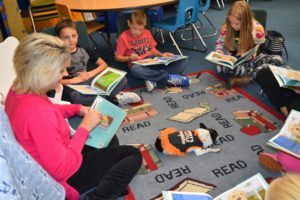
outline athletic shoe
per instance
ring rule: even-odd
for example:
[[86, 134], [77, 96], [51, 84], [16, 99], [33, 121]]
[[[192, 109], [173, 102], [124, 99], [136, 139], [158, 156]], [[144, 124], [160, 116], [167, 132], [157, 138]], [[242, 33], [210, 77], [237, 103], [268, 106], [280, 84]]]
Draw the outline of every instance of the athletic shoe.
[[136, 103], [141, 101], [141, 97], [137, 94], [133, 92], [120, 92], [120, 93], [116, 95], [116, 98], [119, 103], [119, 104], [126, 105], [124, 104]]
[[170, 85], [174, 86], [187, 87], [191, 84], [191, 78], [186, 76], [183, 76], [175, 74], [169, 74], [168, 77], [167, 83]]
[[150, 80], [145, 80], [145, 83], [147, 91], [149, 92], [153, 91], [156, 86], [157, 88], [157, 83], [156, 82], [148, 81]]
[[271, 171], [276, 172], [281, 172], [283, 171], [282, 167], [278, 161], [276, 155], [277, 154], [264, 153], [260, 153], [259, 156], [259, 162], [261, 166]]

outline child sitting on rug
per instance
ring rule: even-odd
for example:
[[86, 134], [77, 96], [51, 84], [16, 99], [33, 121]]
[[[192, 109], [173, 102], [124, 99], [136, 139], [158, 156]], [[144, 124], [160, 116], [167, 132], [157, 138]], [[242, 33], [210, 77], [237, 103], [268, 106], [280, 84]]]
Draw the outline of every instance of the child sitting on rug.
[[191, 80], [188, 76], [177, 75], [183, 73], [184, 67], [181, 61], [178, 61], [167, 66], [163, 65], [147, 66], [143, 66], [136, 64], [130, 63], [133, 61], [140, 60], [144, 59], [148, 57], [170, 57], [174, 55], [171, 53], [162, 53], [155, 48], [157, 44], [149, 30], [145, 29], [145, 27], [147, 20], [146, 14], [142, 10], [137, 10], [132, 13], [130, 20], [128, 22], [129, 29], [125, 30], [120, 36], [117, 41], [116, 53], [115, 57], [116, 61], [121, 62], [128, 62], [129, 69], [133, 76], [139, 79], [145, 80], [146, 87], [148, 91], [152, 91], [157, 85], [168, 85], [186, 87], [190, 86]]
[[[102, 72], [107, 66], [106, 62], [100, 57], [97, 54], [93, 49], [87, 48], [83, 48], [78, 45], [78, 34], [75, 23], [69, 19], [63, 19], [57, 23], [56, 28], [55, 26], [56, 33], [59, 37], [67, 46], [71, 52], [71, 65], [67, 69], [69, 75], [61, 80], [61, 84], [66, 85], [71, 84], [75, 84], [90, 85], [94, 77]], [[140, 96], [135, 93], [131, 92], [120, 92], [125, 88], [128, 80], [124, 77], [107, 98], [112, 101], [116, 101], [122, 104], [134, 103], [141, 101]], [[87, 106], [91, 105], [97, 95], [84, 95], [68, 87], [64, 87], [64, 95], [71, 103], [75, 103], [82, 104]], [[94, 70], [87, 71], [87, 66], [91, 63], [98, 65]]]
[[[255, 19], [249, 5], [246, 1], [235, 1], [232, 5], [227, 14], [225, 22], [221, 28], [219, 37], [216, 42], [215, 51], [224, 54], [226, 48], [226, 53], [227, 53], [238, 58], [251, 49], [256, 45], [264, 44], [265, 38], [265, 34], [263, 26], [257, 21]], [[261, 63], [262, 60], [264, 64], [265, 63], [271, 63], [279, 65], [282, 64], [282, 58], [277, 55], [260, 55], [258, 56], [254, 55], [250, 60], [238, 65], [235, 69], [231, 69], [227, 67], [223, 66], [217, 66], [217, 71], [230, 74], [231, 76], [228, 81], [228, 85], [230, 88], [238, 86], [242, 86], [247, 84], [251, 82], [253, 78], [255, 78], [257, 63]]]
[[210, 152], [218, 152], [221, 150], [219, 149], [208, 148], [215, 143], [218, 138], [218, 133], [213, 129], [208, 129], [204, 124], [200, 123], [200, 129], [190, 130], [178, 131], [173, 128], [167, 128], [160, 130], [160, 134], [155, 143], [155, 146], [157, 150], [166, 154], [179, 156], [183, 156], [190, 152], [194, 152], [197, 155], [201, 155]]
[[288, 173], [281, 177], [280, 177], [271, 182], [270, 186], [267, 192], [267, 194], [265, 200], [298, 200], [300, 197], [300, 175], [298, 174], [294, 174]]
[[257, 73], [256, 80], [257, 82], [261, 87], [264, 93], [275, 107], [279, 110], [286, 116], [288, 116], [288, 114], [292, 109], [300, 111], [300, 89], [292, 89], [284, 88], [280, 87], [276, 79], [271, 71], [267, 66], [265, 63], [266, 67], [265, 67]]

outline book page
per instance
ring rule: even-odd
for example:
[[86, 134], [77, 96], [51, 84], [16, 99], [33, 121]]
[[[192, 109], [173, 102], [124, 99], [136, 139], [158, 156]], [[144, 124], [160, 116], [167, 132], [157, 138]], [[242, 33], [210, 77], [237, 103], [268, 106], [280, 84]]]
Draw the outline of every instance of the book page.
[[295, 110], [292, 110], [289, 115], [285, 122], [285, 123], [279, 133], [268, 141], [268, 144], [274, 147], [299, 158], [300, 158], [300, 112]]
[[107, 68], [93, 79], [91, 86], [99, 91], [101, 91], [97, 94], [107, 95], [111, 94], [110, 93], [114, 88], [122, 79], [126, 74], [126, 73], [127, 72], [123, 71], [109, 67]]
[[254, 55], [257, 51], [259, 46], [258, 45], [256, 46], [245, 53], [236, 61], [235, 66], [237, 66], [246, 61], [250, 59], [250, 57]]
[[161, 62], [160, 62], [155, 58], [146, 58], [146, 59], [135, 61], [132, 62], [132, 63], [144, 66], [152, 65], [161, 64]]
[[156, 60], [162, 62], [164, 64], [168, 64], [175, 61], [188, 58], [188, 56], [174, 55], [171, 57], [155, 57]]
[[212, 197], [210, 195], [203, 193], [187, 192], [169, 191], [162, 191], [163, 196], [163, 200], [212, 200]]
[[[122, 110], [122, 109], [103, 98], [99, 96], [97, 96], [94, 101], [91, 107], [91, 109], [95, 109], [96, 110], [102, 114], [102, 118], [99, 122], [99, 123], [90, 133], [88, 139], [87, 139], [85, 144], [91, 146], [95, 148], [100, 148], [107, 147], [113, 137], [116, 133], [127, 113]], [[70, 128], [72, 137], [75, 133], [83, 118], [83, 116], [72, 116], [74, 117], [68, 119], [68, 121]]]
[[81, 94], [96, 95], [100, 92], [101, 92], [101, 91], [97, 89], [92, 87], [89, 85], [68, 85], [68, 87], [69, 87], [81, 93]]
[[233, 188], [214, 198], [214, 200], [234, 200], [239, 199], [244, 200], [251, 199], [260, 200], [264, 200], [265, 198], [268, 185], [265, 180], [260, 173], [257, 174], [244, 181]]
[[270, 69], [274, 75], [277, 81], [281, 87], [283, 86], [300, 87], [300, 71], [289, 69], [281, 67], [279, 67], [272, 65], [268, 65]]
[[167, 65], [172, 62], [183, 59], [188, 58], [188, 56], [174, 55], [171, 57], [161, 57], [147, 58], [142, 60], [134, 61], [131, 63], [138, 64], [144, 66], [156, 65], [161, 64]]
[[235, 57], [228, 55], [221, 54], [214, 51], [212, 51], [212, 52], [208, 54], [205, 58], [205, 59], [214, 63], [229, 67], [229, 68], [233, 69], [234, 63], [238, 60]]

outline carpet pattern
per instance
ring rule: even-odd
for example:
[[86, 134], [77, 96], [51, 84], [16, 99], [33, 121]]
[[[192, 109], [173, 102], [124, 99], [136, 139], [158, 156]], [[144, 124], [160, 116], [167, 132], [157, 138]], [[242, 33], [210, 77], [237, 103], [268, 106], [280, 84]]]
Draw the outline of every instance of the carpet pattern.
[[[260, 167], [258, 161], [258, 153], [264, 151], [273, 152], [265, 143], [278, 132], [283, 123], [281, 115], [273, 111], [265, 105], [257, 100], [241, 89], [229, 90], [226, 89], [223, 82], [218, 75], [211, 71], [203, 71], [199, 77], [200, 81], [197, 81], [188, 88], [184, 88], [183, 92], [177, 93], [167, 92], [157, 89], [152, 92], [147, 92], [144, 88], [135, 90], [144, 98], [145, 103], [149, 103], [159, 112], [151, 118], [144, 120], [124, 125], [118, 130], [117, 135], [121, 144], [149, 144], [154, 147], [155, 141], [159, 134], [160, 129], [168, 127], [173, 127], [179, 130], [186, 130], [198, 128], [200, 122], [204, 123], [207, 127], [215, 129], [219, 134], [219, 138], [214, 147], [222, 150], [218, 153], [210, 153], [199, 156], [192, 154], [182, 157], [169, 156], [158, 152], [154, 148], [163, 165], [153, 171], [142, 175], [137, 175], [130, 184], [131, 189], [135, 199], [140, 200], [148, 200], [160, 194], [162, 190], [167, 190], [186, 178], [190, 178], [217, 186], [217, 187], [208, 193], [214, 197], [227, 190], [249, 177], [259, 172], [266, 178], [275, 176], [277, 175], [267, 171]], [[185, 110], [192, 108], [199, 107], [199, 105], [204, 105], [203, 107], [211, 110], [195, 117], [191, 120], [182, 122], [170, 120], [171, 117]], [[192, 77], [198, 76], [193, 74]]]

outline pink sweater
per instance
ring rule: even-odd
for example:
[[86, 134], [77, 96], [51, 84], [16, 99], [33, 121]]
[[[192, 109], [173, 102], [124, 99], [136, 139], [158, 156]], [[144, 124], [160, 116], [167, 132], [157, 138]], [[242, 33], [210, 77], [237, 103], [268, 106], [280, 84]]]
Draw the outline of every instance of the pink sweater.
[[17, 95], [14, 91], [10, 90], [7, 96], [5, 109], [11, 124], [14, 133], [17, 140], [34, 159], [58, 182], [66, 189], [66, 198], [70, 200], [79, 200], [79, 193], [66, 182], [68, 178], [72, 176], [79, 168], [82, 162], [82, 156], [81, 151], [89, 134], [87, 130], [83, 128], [78, 128], [76, 134], [70, 139], [70, 130], [65, 118], [70, 117], [80, 113], [80, 105], [58, 105], [54, 104], [46, 97], [30, 94]]

